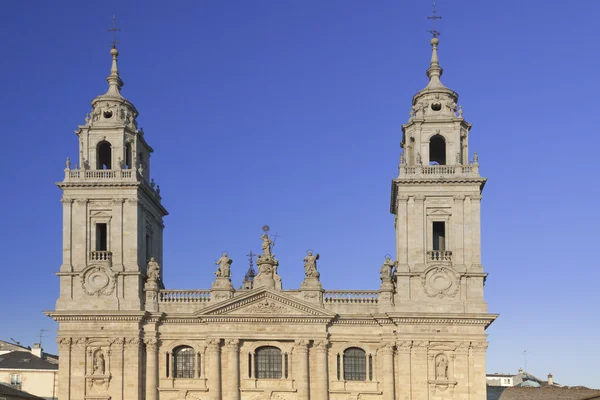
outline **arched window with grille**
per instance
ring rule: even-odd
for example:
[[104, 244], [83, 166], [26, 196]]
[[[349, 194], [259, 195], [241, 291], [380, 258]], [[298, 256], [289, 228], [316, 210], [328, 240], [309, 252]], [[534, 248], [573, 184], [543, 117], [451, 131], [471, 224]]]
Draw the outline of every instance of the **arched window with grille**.
[[195, 370], [195, 353], [192, 347], [186, 346], [179, 346], [173, 350], [173, 363], [172, 361], [173, 369], [173, 378], [193, 378]]
[[258, 379], [282, 379], [282, 354], [279, 348], [272, 346], [264, 346], [255, 350], [255, 377]]
[[346, 349], [343, 354], [343, 364], [344, 380], [355, 381], [366, 381], [366, 368], [367, 360], [365, 351], [359, 348], [355, 347], [351, 347]]

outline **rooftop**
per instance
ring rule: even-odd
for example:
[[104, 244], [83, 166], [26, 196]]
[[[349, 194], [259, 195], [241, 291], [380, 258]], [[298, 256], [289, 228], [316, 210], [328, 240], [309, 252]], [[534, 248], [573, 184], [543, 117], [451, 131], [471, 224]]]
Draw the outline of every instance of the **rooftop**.
[[58, 365], [45, 360], [34, 355], [27, 351], [14, 351], [12, 352], [0, 355], [0, 369], [29, 370], [58, 370]]
[[43, 398], [31, 394], [5, 385], [1, 383], [0, 384], [0, 395], [2, 395], [13, 396], [17, 398], [34, 399], [38, 399], [43, 400]]

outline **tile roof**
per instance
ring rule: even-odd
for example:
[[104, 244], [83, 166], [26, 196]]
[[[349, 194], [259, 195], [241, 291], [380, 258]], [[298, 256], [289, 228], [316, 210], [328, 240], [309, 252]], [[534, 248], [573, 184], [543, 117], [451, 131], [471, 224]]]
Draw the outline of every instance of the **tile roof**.
[[591, 400], [596, 399], [600, 400], [600, 390], [596, 390], [582, 387], [556, 387], [547, 386], [543, 387], [487, 387], [487, 400]]
[[15, 398], [24, 399], [34, 399], [45, 400], [41, 397], [39, 397], [23, 391], [19, 390], [13, 388], [0, 383], [0, 395], [14, 396]]
[[36, 356], [27, 351], [15, 351], [0, 355], [0, 369], [11, 369], [26, 370], [30, 369], [35, 370], [45, 369], [46, 370], [58, 370], [58, 365], [47, 361]]

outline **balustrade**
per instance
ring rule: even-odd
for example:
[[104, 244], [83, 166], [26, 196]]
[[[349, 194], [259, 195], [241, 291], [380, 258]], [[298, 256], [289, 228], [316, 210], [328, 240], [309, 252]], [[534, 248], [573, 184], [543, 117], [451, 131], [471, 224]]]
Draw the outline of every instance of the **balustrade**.
[[416, 165], [410, 166], [402, 163], [399, 168], [400, 176], [414, 177], [427, 176], [434, 176], [432, 175], [440, 176], [475, 177], [479, 177], [478, 164], [460, 165]]
[[452, 259], [452, 251], [445, 251], [433, 250], [427, 252], [429, 262], [430, 261], [451, 261]]
[[159, 293], [159, 297], [158, 299], [159, 303], [195, 303], [210, 302], [210, 296], [211, 290], [162, 290]]
[[90, 251], [89, 254], [89, 261], [111, 261], [112, 259], [112, 252], [108, 251]]
[[378, 299], [379, 291], [324, 291], [324, 303], [335, 303], [339, 304], [348, 303], [369, 303], [373, 304], [378, 303]]

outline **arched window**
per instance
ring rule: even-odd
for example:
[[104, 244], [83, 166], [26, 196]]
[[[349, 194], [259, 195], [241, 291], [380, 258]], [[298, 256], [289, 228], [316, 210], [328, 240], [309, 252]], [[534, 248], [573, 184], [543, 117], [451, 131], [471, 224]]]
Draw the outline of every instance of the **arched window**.
[[429, 157], [430, 165], [436, 165], [434, 164], [442, 165], [446, 165], [446, 141], [442, 135], [437, 134], [430, 139], [429, 148]]
[[255, 377], [258, 379], [282, 379], [282, 355], [279, 348], [271, 346], [265, 346], [257, 349], [255, 353]]
[[131, 144], [129, 143], [127, 143], [125, 147], [125, 168], [128, 169], [132, 169], [132, 153]]
[[173, 350], [173, 378], [194, 378], [195, 362], [195, 354], [193, 348], [186, 346], [179, 346]]
[[96, 156], [97, 163], [96, 168], [99, 169], [111, 169], [112, 163], [112, 149], [111, 144], [107, 141], [102, 141], [97, 145]]
[[359, 348], [353, 347], [344, 350], [343, 356], [344, 380], [359, 381], [366, 381], [366, 366], [367, 360], [365, 351]]

